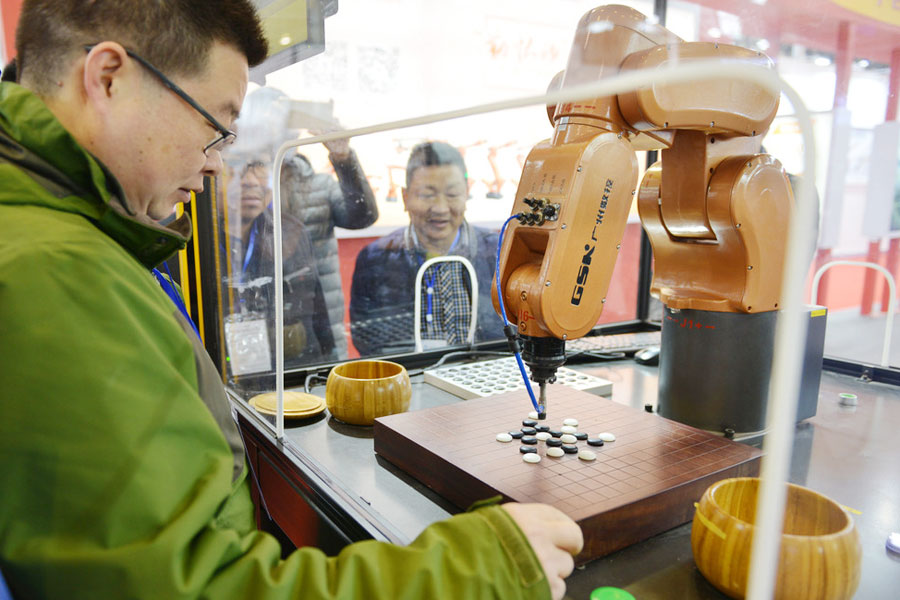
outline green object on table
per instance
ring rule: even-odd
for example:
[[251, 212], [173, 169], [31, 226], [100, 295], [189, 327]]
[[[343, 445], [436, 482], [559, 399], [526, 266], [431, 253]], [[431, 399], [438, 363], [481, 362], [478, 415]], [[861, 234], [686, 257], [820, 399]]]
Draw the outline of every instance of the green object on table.
[[634, 596], [628, 592], [619, 588], [609, 587], [601, 587], [591, 591], [590, 600], [635, 600]]

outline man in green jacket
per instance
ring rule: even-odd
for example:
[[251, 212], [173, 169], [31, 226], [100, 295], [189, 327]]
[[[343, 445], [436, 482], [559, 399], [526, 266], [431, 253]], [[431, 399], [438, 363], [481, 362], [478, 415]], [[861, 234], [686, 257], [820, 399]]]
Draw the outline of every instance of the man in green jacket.
[[250, 0], [25, 0], [17, 34], [19, 82], [0, 84], [0, 570], [18, 598], [561, 598], [582, 538], [576, 524], [550, 506], [510, 504], [479, 509], [430, 526], [406, 548], [377, 542], [358, 542], [331, 559], [314, 548], [302, 548], [283, 561], [275, 539], [254, 530], [243, 449], [217, 374], [186, 317], [161, 288], [149, 270], [186, 243], [190, 228], [185, 216], [164, 228], [158, 223], [221, 169], [220, 147], [233, 136], [229, 130], [247, 90], [248, 68], [264, 59], [267, 50]]

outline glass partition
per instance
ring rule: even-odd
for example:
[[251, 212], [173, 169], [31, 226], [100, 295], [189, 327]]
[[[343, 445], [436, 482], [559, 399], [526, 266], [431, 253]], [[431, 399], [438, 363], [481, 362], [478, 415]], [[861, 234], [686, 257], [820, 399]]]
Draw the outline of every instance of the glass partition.
[[[465, 346], [473, 307], [476, 313], [475, 343], [503, 340], [502, 324], [490, 300], [500, 224], [510, 215], [522, 166], [531, 148], [510, 138], [516, 130], [537, 143], [551, 131], [544, 104], [352, 138], [347, 162], [333, 165], [323, 144], [305, 145], [289, 152], [281, 167], [284, 298], [286, 370], [355, 358], [410, 353], [417, 347], [414, 337], [415, 280], [425, 262], [442, 252], [466, 258], [475, 270], [477, 293], [473, 303], [471, 278], [463, 267], [437, 266], [424, 269], [421, 276], [419, 316], [421, 323], [421, 348]], [[221, 265], [228, 365], [231, 375], [255, 375], [272, 370], [274, 363], [274, 251], [272, 225], [273, 148], [250, 149], [240, 141], [225, 156], [227, 167], [218, 187], [219, 222], [222, 234]], [[622, 250], [601, 319], [605, 323], [635, 318], [640, 225], [635, 211], [628, 219]], [[427, 174], [414, 170], [410, 178], [407, 165], [429, 160], [428, 154], [445, 154], [446, 167]], [[463, 309], [450, 313], [439, 298], [454, 296]], [[252, 92], [247, 106], [254, 107], [253, 96], [267, 91], [262, 89]]]
[[[881, 273], [858, 266], [837, 265], [819, 279], [816, 299], [811, 298], [814, 273], [832, 260], [869, 261], [895, 271], [900, 248], [893, 216], [897, 135], [893, 122], [896, 101], [888, 102], [892, 79], [892, 26], [828, 1], [819, 12], [775, 0], [724, 6], [716, 0], [669, 2], [663, 21], [682, 40], [730, 43], [768, 54], [780, 75], [799, 92], [813, 114], [817, 162], [815, 174], [803, 173], [803, 149], [793, 107], [783, 96], [776, 117], [762, 140], [762, 148], [780, 161], [794, 182], [811, 178], [817, 192], [816, 243], [810, 262], [806, 298], [829, 307], [825, 355], [872, 364], [882, 363], [888, 287]], [[219, 215], [222, 226], [236, 227], [241, 176], [250, 162], [269, 162], [284, 141], [545, 92], [568, 58], [574, 25], [595, 3], [564, 1], [550, 11], [540, 2], [481, 4], [463, 1], [424, 6], [414, 2], [346, 2], [326, 21], [327, 44], [323, 53], [265, 75], [265, 87], [252, 85], [240, 124], [240, 139], [228, 159], [232, 179], [220, 181], [216, 189], [229, 194], [230, 217]], [[491, 117], [450, 120], [430, 127], [355, 137], [333, 154], [323, 143], [302, 147], [284, 167], [294, 186], [286, 191], [286, 213], [300, 219], [314, 253], [332, 340], [318, 350], [309, 349], [307, 332], [288, 331], [287, 348], [296, 350], [288, 366], [304, 367], [368, 355], [404, 352], [414, 347], [409, 309], [379, 308], [389, 313], [370, 318], [387, 328], [401, 322], [400, 340], [377, 348], [354, 340], [350, 301], [356, 260], [364, 247], [410, 223], [403, 197], [409, 152], [421, 141], [445, 141], [463, 155], [467, 169], [465, 219], [470, 225], [495, 232], [509, 212], [529, 149], [553, 131], [537, 105], [529, 109], [503, 111]], [[600, 324], [636, 318], [641, 226], [634, 210], [623, 236], [622, 249]], [[230, 259], [223, 263], [229, 318], [245, 323], [228, 329], [261, 339], [264, 330], [247, 325], [267, 293], [241, 277], [249, 237], [232, 233], [226, 244]], [[340, 224], [320, 198], [340, 196], [363, 212]], [[238, 373], [258, 372], [272, 353], [248, 354], [251, 367], [237, 367]], [[647, 14], [649, 24], [657, 23], [650, 1], [623, 3]], [[302, 206], [301, 196], [319, 194], [318, 208]], [[271, 187], [271, 163], [258, 175]], [[365, 327], [357, 326], [357, 340], [366, 336]]]
[[[568, 178], [533, 180], [545, 166], [573, 159], [545, 151], [546, 144], [585, 139], [590, 128], [610, 133], [608, 160], [593, 162], [587, 153], [572, 162], [573, 171], [634, 173], [635, 181], [599, 177], [594, 213], [557, 224], [591, 234], [564, 263], [572, 269], [564, 304], [577, 307], [591, 268], [611, 267], [610, 287], [592, 301], [602, 304], [602, 313], [590, 326], [638, 318], [642, 224], [655, 239], [682, 244], [678, 252], [710, 251], [664, 281], [663, 252], [656, 258], [654, 292], [670, 308], [701, 306], [710, 312], [755, 314], [747, 299], [752, 293], [769, 299], [768, 313], [782, 312], [782, 295], [759, 292], [761, 279], [778, 289], [790, 222], [796, 224], [798, 270], [787, 286], [806, 302], [828, 307], [825, 354], [847, 361], [895, 365], [880, 336], [895, 309], [878, 274], [896, 272], [900, 249], [896, 203], [900, 130], [895, 121], [900, 62], [898, 29], [839, 0], [808, 5], [775, 0], [734, 3], [712, 0], [670, 2], [662, 20], [652, 16], [651, 2], [626, 3], [644, 14], [632, 23], [635, 37], [624, 41], [610, 21], [597, 20], [582, 34], [596, 37], [589, 44], [572, 33], [593, 2], [490, 2], [346, 1], [326, 23], [326, 52], [265, 76], [265, 86], [252, 86], [237, 126], [238, 140], [225, 156], [227, 167], [216, 185], [226, 345], [228, 382], [244, 397], [274, 389], [275, 289], [283, 291], [285, 369], [304, 373], [357, 357], [405, 357], [419, 350], [466, 349], [471, 316], [475, 314], [474, 344], [501, 342], [504, 335], [489, 292], [497, 270], [497, 246], [502, 224], [529, 199], [533, 223], [522, 217], [507, 233], [519, 237], [513, 252], [540, 254], [549, 244], [534, 227], [560, 216], [575, 189]], [[775, 398], [775, 417], [749, 433], [768, 427], [773, 481], [784, 481], [793, 437], [796, 397], [785, 403]], [[772, 390], [789, 397], [797, 382], [790, 370], [802, 370], [794, 355], [805, 324], [790, 343], [780, 339]], [[621, 211], [621, 242], [599, 261], [593, 234], [614, 206]], [[797, 103], [770, 91], [769, 82], [741, 69], [750, 63], [769, 65], [797, 94]], [[646, 152], [660, 150], [669, 176], [690, 193], [663, 200], [660, 167], [645, 168]], [[281, 195], [283, 280], [276, 283], [272, 201], [276, 185]], [[701, 56], [719, 57], [715, 80], [697, 69], [691, 81], [665, 79]], [[746, 213], [700, 214], [734, 189], [744, 194]], [[725, 258], [711, 249], [722, 242], [723, 223], [729, 236], [760, 240]], [[740, 191], [755, 163], [772, 175], [761, 188]], [[577, 95], [572, 90], [605, 82], [622, 89]], [[463, 258], [461, 263], [431, 266], [428, 260], [445, 254]], [[770, 504], [761, 513], [770, 527], [781, 510]], [[778, 269], [749, 264], [751, 256], [767, 256]], [[698, 42], [687, 50], [658, 28], [663, 24], [683, 42]], [[715, 326], [682, 319], [679, 327], [698, 330]], [[659, 106], [630, 94], [640, 85]], [[665, 104], [674, 98], [691, 103], [689, 112]], [[803, 185], [816, 191], [798, 211]], [[286, 142], [295, 144], [277, 165], [276, 153]], [[549, 271], [531, 272], [549, 289]], [[740, 265], [736, 273], [720, 269], [726, 259]], [[556, 77], [567, 64], [588, 67]], [[729, 351], [740, 352], [743, 339], [730, 339]]]
[[[815, 249], [811, 248], [806, 300], [829, 307], [825, 355], [856, 362], [895, 365], [896, 343], [884, 351], [889, 286], [881, 271], [859, 265], [827, 264], [836, 260], [873, 263], [893, 274], [900, 254], [895, 202], [898, 133], [895, 125], [897, 65], [896, 34], [886, 14], [860, 14], [851, 3], [823, 2], [819, 11], [775, 0], [724, 6], [719, 0], [669, 1], [663, 20], [668, 29], [685, 41], [731, 44], [768, 54], [779, 74], [797, 90], [813, 114], [817, 162], [814, 173], [804, 173], [802, 142], [793, 106], [783, 97], [761, 147], [784, 165], [794, 187], [805, 178], [815, 185], [818, 213], [808, 225], [815, 229]], [[549, 10], [540, 2], [481, 4], [463, 1], [424, 6], [414, 2], [346, 2], [326, 22], [327, 44], [323, 53], [265, 75], [265, 87], [251, 85], [238, 143], [228, 158], [231, 180], [219, 182], [218, 190], [229, 193], [230, 218], [220, 215], [220, 223], [235, 228], [241, 175], [251, 162], [268, 162], [283, 141], [543, 93], [568, 60], [574, 24], [594, 3], [567, 1]], [[295, 179], [286, 193], [286, 213], [300, 219], [316, 259], [323, 300], [328, 317], [332, 340], [316, 351], [305, 344], [312, 336], [289, 331], [288, 347], [297, 350], [289, 366], [303, 367], [361, 356], [402, 352], [414, 347], [408, 307], [378, 308], [387, 312], [369, 319], [389, 329], [402, 322], [399, 341], [377, 347], [354, 340], [350, 298], [356, 261], [365, 247], [410, 223], [403, 196], [410, 150], [423, 141], [442, 141], [459, 150], [467, 167], [465, 218], [470, 225], [495, 233], [510, 209], [529, 149], [553, 132], [537, 104], [530, 109], [504, 110], [491, 117], [450, 120], [429, 127], [354, 137], [333, 152], [321, 144], [306, 146], [290, 157], [284, 171]], [[634, 210], [623, 235], [622, 252], [599, 324], [636, 318], [641, 226]], [[251, 239], [230, 232], [223, 282], [229, 290], [229, 317], [245, 324], [228, 328], [246, 340], [264, 333], [247, 324], [267, 293], [234, 276]], [[338, 194], [357, 208], [367, 207], [359, 219], [337, 223], [332, 212], [319, 220], [314, 213], [334, 209], [302, 207], [301, 196]], [[239, 373], [259, 372], [270, 353], [248, 354], [251, 367], [236, 367]], [[626, 3], [657, 23], [650, 1]], [[271, 186], [271, 165], [260, 168], [259, 177]], [[361, 323], [356, 326], [358, 341], [367, 335]], [[813, 299], [814, 273], [822, 270]], [[495, 339], [483, 332], [479, 340]]]
[[[553, 133], [546, 106], [535, 100], [529, 106], [310, 145], [289, 152], [282, 166], [281, 187], [284, 222], [285, 366], [291, 371], [358, 357], [406, 354], [414, 350], [415, 275], [425, 260], [442, 251], [469, 258], [478, 278], [476, 344], [503, 340], [502, 325], [490, 297], [498, 229], [510, 213], [525, 160], [532, 147]], [[275, 151], [286, 141], [544, 93], [568, 59], [574, 23], [593, 5], [587, 2], [567, 2], [551, 18], [521, 21], [521, 7], [511, 14], [465, 2], [424, 8], [413, 2], [387, 3], [343, 2], [340, 11], [326, 21], [326, 52], [267, 75], [265, 87], [252, 84], [236, 127], [239, 139], [225, 154], [226, 169], [216, 185], [220, 243], [220, 264], [228, 373], [253, 391], [273, 389], [274, 343], [272, 199]], [[451, 315], [429, 298], [428, 289], [455, 289], [461, 303], [471, 302], [471, 282], [465, 268], [432, 267], [422, 273], [424, 284], [420, 293], [421, 345], [425, 350], [465, 345], [470, 307]], [[599, 324], [636, 319], [641, 228], [635, 207], [630, 208], [619, 256]], [[459, 155], [461, 176], [444, 182], [412, 181], [407, 170], [413, 153], [427, 143]], [[382, 35], [401, 17], [412, 25], [399, 35]], [[445, 200], [447, 210], [428, 211], [433, 196]], [[633, 6], [649, 12], [650, 2], [634, 2]], [[435, 41], [423, 50], [422, 38]], [[643, 151], [636, 162], [643, 168]]]

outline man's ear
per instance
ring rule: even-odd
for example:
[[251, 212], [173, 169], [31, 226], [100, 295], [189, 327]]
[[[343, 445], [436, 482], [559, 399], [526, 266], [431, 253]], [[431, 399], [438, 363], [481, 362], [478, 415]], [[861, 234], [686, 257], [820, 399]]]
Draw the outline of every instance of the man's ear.
[[136, 75], [136, 66], [133, 61], [128, 61], [126, 51], [120, 44], [113, 42], [103, 42], [93, 47], [87, 54], [84, 64], [82, 78], [87, 101], [101, 109], [126, 87], [127, 79]]

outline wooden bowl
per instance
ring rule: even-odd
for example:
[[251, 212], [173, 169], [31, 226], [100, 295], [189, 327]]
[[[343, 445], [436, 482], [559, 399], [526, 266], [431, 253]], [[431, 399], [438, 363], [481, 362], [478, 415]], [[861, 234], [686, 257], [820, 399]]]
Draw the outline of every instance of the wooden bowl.
[[407, 371], [403, 366], [389, 361], [373, 360], [363, 360], [344, 363], [333, 368], [329, 374], [326, 385], [326, 403], [328, 409], [334, 417], [344, 422], [355, 425], [374, 425], [374, 418], [404, 412], [408, 409], [411, 396], [411, 385]]
[[[788, 483], [788, 489], [774, 598], [797, 600], [834, 600], [851, 598], [859, 584], [860, 574], [861, 548], [857, 531], [849, 513], [832, 500], [812, 490]], [[709, 487], [702, 496], [693, 519], [691, 541], [695, 563], [706, 579], [722, 592], [733, 598], [745, 598], [759, 484], [759, 478], [734, 478], [720, 481]]]

